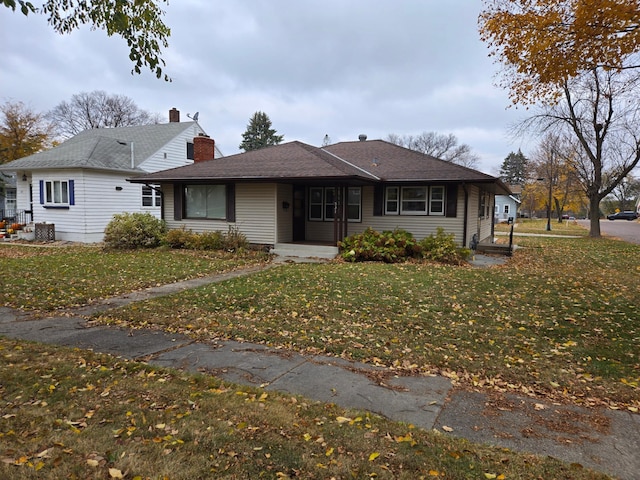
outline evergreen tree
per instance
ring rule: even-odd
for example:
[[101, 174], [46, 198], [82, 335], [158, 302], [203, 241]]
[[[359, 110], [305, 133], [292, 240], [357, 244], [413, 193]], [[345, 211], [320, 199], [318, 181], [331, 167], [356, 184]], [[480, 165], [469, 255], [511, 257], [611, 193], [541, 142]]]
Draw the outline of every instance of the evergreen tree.
[[243, 140], [238, 147], [246, 152], [259, 149], [273, 145], [277, 145], [283, 141], [284, 135], [276, 135], [276, 130], [272, 128], [272, 123], [267, 114], [258, 110], [251, 118], [246, 130], [242, 135]]
[[519, 149], [517, 153], [511, 152], [504, 160], [500, 170], [500, 179], [507, 184], [516, 185], [522, 185], [526, 182], [526, 177], [529, 161]]

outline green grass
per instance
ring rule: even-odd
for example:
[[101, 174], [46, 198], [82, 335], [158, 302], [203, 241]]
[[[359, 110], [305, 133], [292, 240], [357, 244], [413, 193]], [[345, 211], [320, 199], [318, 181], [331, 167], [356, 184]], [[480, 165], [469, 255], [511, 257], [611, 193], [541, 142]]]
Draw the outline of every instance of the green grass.
[[311, 353], [323, 353], [389, 367], [402, 374], [439, 372], [469, 387], [508, 390], [583, 404], [603, 404], [635, 410], [640, 406], [640, 282], [640, 246], [610, 240], [539, 238], [518, 238], [521, 246], [507, 265], [489, 270], [426, 264], [308, 264], [288, 265], [180, 294], [133, 304], [104, 314], [98, 321], [135, 328], [151, 326], [184, 333], [199, 339], [233, 338]]
[[[557, 219], [551, 219], [551, 231], [546, 231], [547, 219], [518, 219], [514, 225], [514, 233], [552, 234], [557, 235], [584, 236], [588, 236], [589, 232], [588, 227], [582, 226], [578, 222], [563, 220], [560, 224]], [[511, 225], [505, 223], [495, 224], [495, 232], [509, 232], [511, 229]]]
[[519, 480], [534, 478], [586, 480], [607, 479], [606, 475], [552, 459], [474, 444], [464, 440], [385, 420], [372, 414], [343, 410], [333, 405], [223, 383], [212, 377], [156, 368], [90, 352], [10, 340], [0, 339], [0, 478], [52, 480], [81, 478], [85, 479], [182, 480], [213, 478], [319, 479], [340, 478], [423, 479], [438, 478], [455, 479], [488, 478]]
[[208, 252], [176, 251], [163, 249], [128, 251], [111, 251], [92, 246], [62, 247], [47, 248], [0, 244], [0, 260], [2, 267], [2, 281], [0, 285], [0, 302], [6, 306], [43, 312], [83, 305], [102, 299], [145, 288], [227, 271], [265, 261], [264, 255], [258, 252], [247, 252], [242, 255], [223, 252]]

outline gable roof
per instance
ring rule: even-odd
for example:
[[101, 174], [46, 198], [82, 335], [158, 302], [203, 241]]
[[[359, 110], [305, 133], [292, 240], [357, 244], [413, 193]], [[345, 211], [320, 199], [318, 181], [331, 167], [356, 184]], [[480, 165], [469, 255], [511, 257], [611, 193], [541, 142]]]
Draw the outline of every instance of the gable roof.
[[[190, 128], [194, 128], [197, 122], [169, 122], [171, 123], [112, 128], [89, 129], [82, 132], [54, 148], [19, 159], [0, 166], [1, 170], [7, 171], [28, 170], [37, 170], [57, 168], [88, 168], [141, 173], [139, 165], [161, 149], [175, 137]], [[132, 149], [134, 158], [132, 167]]]
[[384, 182], [459, 182], [484, 183], [497, 186], [497, 192], [510, 193], [507, 186], [498, 179], [478, 171], [448, 162], [380, 140], [344, 142], [321, 148], [295, 141], [181, 167], [148, 174], [130, 179], [134, 183], [206, 182], [215, 181], [305, 181], [312, 182], [327, 181], [369, 184]]

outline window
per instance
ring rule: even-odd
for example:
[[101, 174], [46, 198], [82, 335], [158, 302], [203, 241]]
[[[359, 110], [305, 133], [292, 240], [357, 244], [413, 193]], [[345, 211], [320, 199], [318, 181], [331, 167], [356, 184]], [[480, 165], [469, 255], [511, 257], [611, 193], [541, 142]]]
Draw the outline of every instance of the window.
[[484, 218], [486, 219], [490, 217], [490, 213], [491, 203], [490, 193], [483, 190], [480, 194], [480, 199], [478, 215], [480, 218]]
[[444, 215], [444, 186], [434, 186], [430, 188], [429, 215]]
[[445, 215], [445, 186], [416, 186], [406, 187], [390, 186], [385, 189], [384, 214], [389, 215]]
[[62, 205], [69, 205], [69, 185], [68, 181], [45, 181], [45, 204]]
[[5, 198], [5, 202], [6, 210], [5, 214], [9, 216], [15, 215], [17, 203], [17, 197], [16, 190], [12, 189], [11, 190], [7, 189], [5, 193], [6, 197]]
[[161, 206], [161, 195], [158, 190], [158, 186], [153, 186], [143, 185], [142, 190], [142, 207], [157, 207]]
[[507, 214], [509, 213], [509, 206], [510, 205], [506, 204], [504, 206], [504, 213]]
[[385, 214], [399, 214], [399, 187], [387, 187], [386, 191], [385, 206]]
[[186, 153], [187, 159], [192, 160], [194, 159], [194, 143], [190, 142], [187, 142], [186, 147]]
[[184, 190], [185, 213], [187, 218], [226, 219], [226, 189], [224, 185], [187, 185]]
[[[309, 220], [314, 221], [333, 221], [335, 217], [335, 206], [338, 199], [339, 191], [334, 187], [309, 187]], [[347, 217], [349, 221], [361, 221], [361, 187], [347, 187]]]

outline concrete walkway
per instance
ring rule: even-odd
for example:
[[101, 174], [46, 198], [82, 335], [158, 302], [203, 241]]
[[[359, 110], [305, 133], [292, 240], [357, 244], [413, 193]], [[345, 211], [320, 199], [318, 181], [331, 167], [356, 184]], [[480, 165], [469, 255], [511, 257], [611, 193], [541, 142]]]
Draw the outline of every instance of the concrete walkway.
[[126, 304], [252, 273], [264, 268], [277, 268], [277, 264], [254, 267], [225, 274], [168, 285], [105, 300], [97, 304], [73, 310], [69, 316], [34, 319], [22, 312], [0, 306], [0, 336], [95, 350], [159, 366], [209, 373], [226, 381], [306, 396], [311, 399], [373, 412], [393, 420], [406, 422], [425, 429], [437, 429], [444, 433], [517, 450], [550, 456], [598, 470], [625, 480], [638, 479], [640, 470], [640, 416], [627, 412], [557, 405], [514, 395], [468, 392], [454, 389], [445, 377], [398, 377], [385, 369], [324, 356], [303, 356], [293, 352], [271, 349], [261, 345], [228, 341], [202, 344], [182, 335], [150, 330], [130, 330], [88, 324], [84, 317]]

